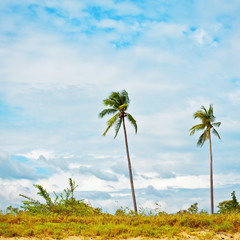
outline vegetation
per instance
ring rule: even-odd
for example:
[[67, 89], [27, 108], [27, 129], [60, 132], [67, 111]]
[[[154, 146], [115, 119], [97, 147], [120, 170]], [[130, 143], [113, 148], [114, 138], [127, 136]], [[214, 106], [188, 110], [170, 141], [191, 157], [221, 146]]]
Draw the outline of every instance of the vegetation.
[[60, 214], [38, 214], [30, 215], [26, 211], [16, 214], [0, 214], [0, 236], [9, 237], [29, 237], [46, 238], [51, 237], [57, 239], [64, 238], [70, 236], [80, 236], [86, 238], [98, 237], [101, 239], [110, 239], [117, 238], [124, 239], [134, 237], [156, 238], [177, 239], [187, 239], [185, 235], [198, 237], [200, 239], [212, 239], [220, 233], [227, 233], [232, 235], [240, 231], [240, 214], [229, 214], [211, 215], [199, 213], [193, 213], [187, 212], [183, 214], [168, 214], [164, 213], [148, 215], [140, 214], [136, 215], [128, 214], [129, 213], [112, 215], [108, 214], [92, 215], [84, 215], [80, 216]]
[[238, 201], [237, 200], [235, 193], [235, 192], [234, 190], [231, 194], [232, 198], [232, 200], [227, 200], [219, 203], [218, 207], [219, 209], [218, 213], [223, 214], [236, 213], [240, 213], [240, 205]]
[[20, 211], [18, 208], [7, 207], [7, 214], [0, 213], [0, 237], [21, 237], [50, 238], [61, 239], [70, 236], [80, 236], [86, 238], [98, 237], [101, 239], [108, 239], [119, 238], [124, 239], [134, 237], [176, 239], [188, 239], [190, 235], [201, 239], [212, 239], [220, 234], [234, 234], [240, 232], [240, 213], [234, 210], [240, 206], [233, 191], [231, 201], [224, 201], [228, 203], [224, 205], [227, 210], [223, 212], [223, 204], [219, 204], [221, 214], [210, 215], [202, 210], [199, 212], [197, 203], [192, 204], [187, 210], [182, 210], [175, 214], [168, 214], [162, 211], [158, 203], [156, 203], [156, 207], [154, 211], [147, 212], [141, 207], [137, 216], [134, 211], [127, 208], [123, 208], [117, 209], [114, 215], [106, 213], [102, 213], [101, 209], [91, 207], [82, 200], [76, 200], [74, 196], [74, 191], [77, 187], [74, 181], [70, 177], [69, 182], [70, 187], [64, 190], [64, 194], [58, 194], [54, 193], [55, 197], [53, 201], [48, 192], [40, 185], [34, 185], [38, 190], [38, 194], [44, 199], [45, 203], [41, 203], [24, 195], [20, 195], [25, 199]]
[[64, 194], [62, 193], [58, 194], [54, 192], [55, 198], [54, 200], [51, 198], [49, 193], [40, 185], [34, 185], [38, 190], [37, 194], [41, 196], [45, 201], [45, 203], [42, 203], [27, 196], [20, 194], [20, 196], [26, 199], [21, 202], [23, 202], [22, 211], [16, 208], [8, 207], [8, 210], [13, 213], [20, 213], [24, 212], [31, 215], [39, 215], [37, 214], [46, 215], [63, 215], [67, 216], [69, 215], [82, 216], [97, 215], [101, 214], [101, 209], [97, 208], [95, 209], [90, 206], [83, 201], [85, 200], [76, 200], [74, 197], [74, 191], [77, 187], [74, 181], [69, 177], [69, 182], [70, 188], [64, 189]]
[[129, 174], [131, 188], [134, 208], [135, 213], [137, 213], [137, 207], [134, 188], [132, 172], [131, 163], [130, 159], [129, 152], [127, 137], [125, 122], [125, 118], [126, 116], [130, 123], [134, 126], [136, 134], [137, 132], [137, 125], [136, 121], [132, 116], [132, 115], [126, 112], [130, 101], [127, 93], [125, 89], [121, 92], [112, 92], [108, 99], [103, 100], [103, 102], [105, 106], [109, 106], [110, 108], [105, 109], [99, 113], [99, 117], [102, 118], [106, 115], [110, 114], [114, 114], [114, 116], [107, 121], [107, 127], [104, 133], [103, 132], [104, 137], [105, 135], [112, 126], [115, 126], [115, 139], [118, 134], [121, 125], [123, 125], [123, 127], [125, 139], [126, 150], [128, 162]]
[[202, 147], [207, 139], [209, 140], [210, 158], [210, 180], [211, 210], [211, 214], [215, 213], [214, 212], [213, 188], [213, 181], [212, 154], [211, 134], [211, 132], [215, 135], [221, 140], [220, 136], [214, 127], [219, 127], [221, 124], [221, 122], [215, 122], [215, 117], [213, 114], [213, 107], [214, 106], [210, 105], [208, 111], [203, 105], [200, 110], [194, 113], [193, 118], [194, 116], [194, 119], [198, 118], [201, 120], [201, 124], [198, 124], [194, 126], [190, 129], [190, 135], [194, 135], [195, 131], [201, 130], [205, 130], [204, 131], [201, 135], [198, 140], [197, 145]]

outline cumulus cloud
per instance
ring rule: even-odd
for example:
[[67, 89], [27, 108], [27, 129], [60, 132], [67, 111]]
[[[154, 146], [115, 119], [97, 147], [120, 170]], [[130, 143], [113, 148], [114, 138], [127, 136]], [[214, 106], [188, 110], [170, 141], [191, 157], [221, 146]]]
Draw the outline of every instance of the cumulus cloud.
[[95, 167], [87, 167], [81, 166], [78, 171], [83, 174], [88, 174], [93, 175], [100, 179], [108, 181], [114, 181], [112, 182], [118, 181], [118, 179], [116, 175], [111, 172], [107, 171], [100, 171], [100, 169]]
[[30, 189], [31, 189], [32, 182], [30, 180], [26, 179], [4, 179], [0, 178], [0, 194], [1, 200], [0, 205], [0, 209], [7, 209], [5, 208], [11, 205], [14, 206], [19, 206], [21, 203], [21, 197], [19, 197], [19, 194], [30, 195], [33, 197], [36, 196]]
[[36, 168], [33, 167], [35, 166], [30, 166], [26, 163], [23, 163], [13, 159], [11, 159], [9, 154], [5, 152], [0, 152], [0, 174], [1, 178], [6, 179], [29, 179], [34, 180], [38, 178], [45, 177], [44, 175], [36, 173]]

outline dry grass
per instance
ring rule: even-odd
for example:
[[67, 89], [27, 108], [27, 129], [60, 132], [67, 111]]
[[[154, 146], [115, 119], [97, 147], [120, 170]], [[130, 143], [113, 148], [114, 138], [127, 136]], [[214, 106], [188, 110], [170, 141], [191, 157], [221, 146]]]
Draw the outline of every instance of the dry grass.
[[163, 214], [159, 216], [115, 216], [108, 214], [104, 214], [100, 216], [85, 216], [81, 217], [57, 215], [38, 215], [34, 216], [26, 213], [21, 213], [16, 215], [12, 214], [0, 215], [0, 236], [5, 238], [9, 237], [40, 238], [44, 239], [49, 238], [59, 239], [68, 238], [72, 236], [83, 238], [88, 238], [111, 239], [115, 238], [124, 239], [141, 237], [141, 238], [174, 239], [194, 239], [228, 239], [228, 236], [233, 236], [240, 232], [240, 214], [216, 215], [186, 214], [180, 215]]

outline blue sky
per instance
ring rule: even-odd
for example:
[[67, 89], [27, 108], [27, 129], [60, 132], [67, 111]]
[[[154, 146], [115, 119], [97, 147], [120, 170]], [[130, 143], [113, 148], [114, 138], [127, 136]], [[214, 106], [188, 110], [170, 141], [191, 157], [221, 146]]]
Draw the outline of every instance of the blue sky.
[[132, 203], [123, 135], [122, 130], [114, 141], [113, 131], [103, 138], [107, 119], [99, 119], [98, 114], [104, 107], [101, 101], [113, 91], [127, 90], [131, 101], [129, 110], [138, 122], [138, 134], [134, 135], [134, 129], [127, 125], [131, 158], [138, 205], [147, 208], [154, 208], [157, 201], [166, 212], [172, 212], [189, 207], [193, 203], [198, 202], [200, 209], [209, 210], [210, 204], [209, 189], [209, 151], [207, 142], [202, 148], [197, 148], [196, 144], [199, 134], [189, 137], [189, 129], [199, 122], [191, 116], [204, 105], [214, 104], [214, 112], [217, 120], [222, 122], [219, 132], [223, 140], [213, 139], [215, 207], [221, 201], [229, 199], [232, 191], [236, 190], [236, 195], [240, 200], [240, 163], [239, 159], [240, 105], [240, 47], [239, 43], [240, 31], [240, 2], [223, 0], [143, 1], [115, 1], [111, 0], [95, 1], [57, 1], [11, 0], [0, 2], [0, 143], [0, 208], [3, 209], [10, 205], [19, 206], [22, 202], [19, 193], [38, 198], [33, 183], [41, 184], [49, 191], [61, 191], [67, 187], [69, 177], [73, 178], [79, 186], [76, 197], [90, 201], [93, 206], [102, 207], [104, 211], [113, 212], [122, 205], [132, 207]]

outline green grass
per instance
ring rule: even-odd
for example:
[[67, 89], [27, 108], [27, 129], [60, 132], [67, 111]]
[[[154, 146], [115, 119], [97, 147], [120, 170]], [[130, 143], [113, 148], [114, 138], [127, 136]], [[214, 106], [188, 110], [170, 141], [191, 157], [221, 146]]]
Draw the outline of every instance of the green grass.
[[195, 214], [163, 214], [159, 216], [131, 216], [127, 215], [121, 216], [106, 214], [95, 216], [74, 216], [52, 215], [32, 215], [23, 212], [16, 215], [12, 214], [0, 214], [0, 236], [7, 237], [36, 237], [40, 238], [49, 237], [60, 239], [68, 236], [99, 237], [102, 239], [123, 238], [137, 237], [156, 238], [181, 238], [183, 232], [193, 235], [202, 230], [209, 232], [209, 238], [211, 238], [213, 233], [221, 232], [230, 233], [235, 233], [240, 232], [240, 214], [217, 215]]

